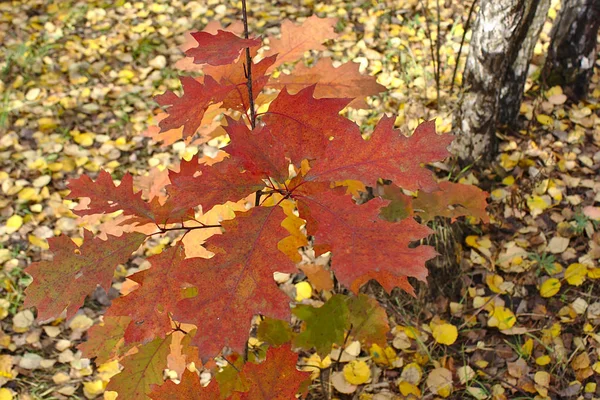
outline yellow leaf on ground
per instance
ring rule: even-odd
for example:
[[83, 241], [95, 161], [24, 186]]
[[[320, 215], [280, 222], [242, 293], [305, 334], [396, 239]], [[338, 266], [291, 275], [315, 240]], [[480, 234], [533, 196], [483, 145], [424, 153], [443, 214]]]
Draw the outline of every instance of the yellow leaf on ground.
[[543, 356], [537, 357], [535, 361], [537, 365], [543, 366], [548, 365], [551, 361], [551, 357], [547, 355], [545, 355]]
[[5, 388], [0, 388], [0, 400], [11, 400], [14, 398], [12, 393], [9, 389]]
[[547, 126], [551, 126], [553, 125], [553, 121], [552, 117], [549, 116], [544, 114], [537, 114], [536, 117], [537, 121], [543, 125]]
[[448, 345], [452, 345], [456, 340], [458, 336], [458, 332], [456, 326], [448, 323], [444, 323], [442, 324], [434, 325], [432, 334], [436, 342], [441, 344]]
[[345, 365], [343, 369], [343, 373], [344, 377], [348, 383], [355, 385], [360, 385], [365, 383], [369, 381], [371, 377], [371, 371], [368, 365], [364, 361], [354, 360], [349, 363]]
[[410, 383], [405, 381], [401, 381], [398, 386], [400, 391], [403, 396], [407, 397], [410, 395], [412, 395], [418, 398], [421, 398], [421, 393], [420, 389], [416, 386]]
[[296, 284], [295, 285], [296, 291], [296, 295], [295, 300], [299, 302], [310, 298], [312, 294], [312, 287], [309, 282], [304, 281]]
[[585, 281], [587, 273], [587, 266], [583, 264], [577, 263], [569, 265], [565, 272], [565, 278], [570, 285], [579, 286]]
[[555, 278], [550, 278], [545, 281], [540, 287], [540, 295], [545, 298], [548, 298], [553, 296], [557, 294], [561, 288], [561, 284], [559, 280]]
[[491, 313], [488, 322], [488, 326], [492, 327], [496, 327], [501, 330], [509, 329], [509, 328], [513, 327], [516, 322], [516, 318], [512, 311], [505, 307], [500, 306], [496, 306]]
[[21, 216], [17, 215], [12, 215], [6, 222], [6, 226], [5, 230], [7, 234], [11, 234], [15, 232], [21, 227], [23, 223], [23, 219]]

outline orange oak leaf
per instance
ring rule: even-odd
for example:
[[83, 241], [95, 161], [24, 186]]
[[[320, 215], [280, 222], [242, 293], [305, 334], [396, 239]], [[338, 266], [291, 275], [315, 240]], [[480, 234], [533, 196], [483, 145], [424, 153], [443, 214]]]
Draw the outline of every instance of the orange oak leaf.
[[289, 173], [289, 164], [285, 158], [283, 145], [280, 139], [273, 134], [267, 126], [258, 126], [255, 130], [250, 130], [242, 120], [236, 121], [227, 116], [227, 127], [224, 127], [230, 138], [231, 143], [223, 149], [239, 162], [243, 168], [260, 176], [271, 177], [281, 181], [288, 177]]
[[26, 270], [33, 278], [33, 282], [25, 291], [26, 295], [24, 307], [36, 307], [40, 321], [58, 317], [66, 309], [68, 318], [72, 317], [83, 304], [85, 297], [93, 292], [98, 284], [107, 291], [110, 289], [115, 268], [119, 264], [125, 263], [131, 255], [144, 241], [146, 235], [139, 233], [126, 233], [119, 238], [111, 237], [106, 241], [94, 238], [89, 231], [84, 230], [84, 241], [80, 247], [65, 235], [49, 239], [49, 244], [53, 257], [53, 261], [42, 261], [31, 264]]
[[313, 287], [317, 290], [331, 290], [334, 288], [334, 284], [333, 280], [331, 276], [331, 272], [322, 265], [312, 264], [304, 264], [297, 267], [304, 272]]
[[435, 250], [429, 246], [410, 247], [411, 243], [426, 237], [433, 232], [428, 227], [418, 224], [414, 219], [410, 218], [394, 223], [383, 220], [379, 215], [381, 207], [386, 205], [387, 201], [377, 198], [358, 206], [349, 195], [341, 195], [344, 190], [315, 190], [311, 192], [311, 184], [304, 184], [293, 193], [299, 202], [300, 215], [312, 225], [308, 227], [314, 234], [317, 242], [326, 243], [332, 248], [332, 269], [339, 281], [356, 292], [356, 287], [352, 284], [357, 280], [362, 280], [365, 275], [378, 281], [387, 288], [396, 286], [404, 287], [408, 276], [424, 281], [428, 272], [424, 262], [436, 256]]
[[175, 272], [180, 268], [185, 255], [183, 246], [173, 246], [159, 254], [148, 258], [151, 267], [128, 277], [139, 284], [138, 288], [126, 296], [115, 299], [106, 312], [106, 316], [126, 316], [132, 318], [125, 331], [124, 336], [126, 343], [151, 341], [157, 337], [163, 337], [172, 330], [169, 316], [173, 311], [177, 303], [181, 298], [181, 287], [180, 282], [175, 276]]
[[120, 398], [131, 400], [146, 400], [153, 387], [163, 383], [163, 372], [167, 365], [167, 357], [170, 351], [171, 336], [169, 335], [164, 338], [158, 338], [146, 344], [139, 346], [137, 353], [127, 356], [120, 362], [124, 369], [118, 374], [111, 378], [106, 390], [109, 391], [116, 391]]
[[196, 325], [200, 328], [199, 334], [193, 338], [192, 343], [198, 346], [200, 355], [203, 361], [217, 355], [225, 345], [242, 354], [247, 339], [251, 320], [254, 315], [260, 314], [280, 319], [289, 319], [290, 311], [288, 303], [289, 299], [278, 287], [273, 279], [274, 271], [291, 272], [295, 270], [294, 265], [286, 256], [277, 249], [277, 243], [288, 234], [280, 224], [285, 217], [280, 207], [258, 207], [244, 213], [236, 213], [236, 219], [221, 222], [226, 233], [211, 238], [207, 249], [216, 254], [212, 259], [196, 258], [186, 259], [175, 275], [188, 289], [188, 298], [179, 302], [173, 316], [175, 320]]
[[439, 190], [429, 193], [423, 192], [419, 192], [416, 198], [413, 200], [412, 205], [416, 212], [424, 221], [428, 221], [432, 219], [436, 216], [440, 216], [454, 219], [466, 215], [475, 217], [481, 220], [485, 223], [489, 223], [489, 217], [486, 211], [488, 194], [484, 191], [473, 185], [463, 184], [444, 181], [439, 183]]
[[425, 122], [418, 126], [413, 135], [407, 138], [393, 128], [394, 119], [383, 116], [369, 140], [365, 140], [358, 134], [340, 136], [331, 141], [324, 156], [315, 161], [305, 179], [310, 180], [340, 181], [348, 179], [359, 180], [370, 186], [374, 186], [379, 178], [392, 180], [395, 184], [405, 189], [431, 191], [437, 189], [437, 183], [432, 173], [420, 165], [445, 159], [450, 154], [447, 149], [453, 138], [450, 134], [440, 136], [435, 133], [435, 125], [434, 121]]
[[104, 316], [101, 322], [91, 327], [87, 332], [87, 339], [77, 347], [86, 358], [94, 358], [97, 365], [105, 363], [117, 357], [121, 354], [124, 343], [124, 338], [125, 330], [130, 321], [130, 317], [122, 316], [116, 317]]
[[333, 29], [338, 19], [333, 18], [319, 18], [314, 15], [305, 20], [300, 26], [296, 25], [289, 20], [284, 20], [281, 25], [281, 35], [279, 39], [273, 37], [269, 37], [269, 44], [270, 48], [265, 54], [265, 56], [277, 55], [277, 61], [273, 64], [272, 68], [276, 68], [285, 63], [298, 61], [303, 56], [305, 51], [314, 50], [326, 50], [322, 43], [328, 40], [337, 38], [339, 34], [335, 33]]
[[[209, 75], [225, 87], [231, 87], [233, 88], [222, 101], [221, 107], [233, 109], [242, 112], [246, 112], [250, 107], [247, 85], [248, 78], [246, 76], [246, 61], [243, 57], [234, 63], [217, 67], [213, 66], [209, 66], [203, 69], [205, 75]], [[252, 63], [252, 77], [253, 99], [255, 101], [270, 78], [266, 73], [268, 69], [272, 66], [276, 59], [276, 55], [262, 59], [259, 63]]]
[[290, 158], [293, 164], [298, 166], [302, 160], [307, 159], [311, 160], [322, 157], [329, 142], [330, 137], [360, 136], [359, 128], [355, 123], [338, 114], [352, 99], [315, 99], [313, 95], [315, 89], [314, 85], [301, 90], [296, 95], [290, 95], [284, 87], [277, 97], [270, 105], [268, 110], [262, 119], [274, 137], [283, 144], [286, 156]]
[[216, 400], [220, 398], [220, 393], [219, 388], [216, 382], [212, 382], [206, 387], [202, 387], [199, 376], [197, 374], [186, 369], [183, 373], [180, 384], [175, 384], [173, 381], [169, 380], [160, 386], [153, 389], [149, 396], [153, 400]]
[[172, 183], [166, 187], [169, 195], [169, 200], [184, 209], [201, 205], [205, 213], [218, 204], [223, 204], [230, 200], [237, 201], [264, 187], [263, 176], [255, 174], [250, 171], [242, 172], [237, 162], [229, 158], [210, 166], [198, 163], [198, 157], [194, 156], [190, 161], [181, 161], [179, 172], [169, 171], [169, 178]]
[[247, 392], [239, 393], [239, 400], [288, 400], [296, 398], [296, 394], [301, 391], [303, 385], [310, 376], [309, 372], [302, 372], [297, 370], [296, 366], [299, 355], [292, 351], [290, 345], [285, 345], [280, 347], [271, 347], [267, 352], [265, 361], [259, 364], [250, 363], [246, 363], [241, 373], [243, 377], [249, 384], [249, 388]]
[[197, 41], [197, 46], [189, 49], [185, 52], [186, 56], [194, 58], [194, 63], [199, 64], [222, 65], [231, 63], [237, 59], [242, 49], [249, 47], [257, 46], [261, 44], [261, 39], [243, 39], [230, 32], [219, 30], [215, 35], [205, 32], [194, 32], [190, 34]]
[[234, 87], [229, 85], [225, 86], [218, 83], [211, 77], [207, 75], [204, 79], [204, 83], [200, 83], [195, 78], [185, 76], [180, 78], [183, 89], [183, 93], [180, 98], [170, 90], [154, 98], [158, 104], [166, 108], [168, 116], [159, 122], [159, 126], [162, 132], [183, 126], [183, 139], [194, 135], [202, 123], [204, 115], [208, 108], [213, 104], [220, 103]]
[[355, 99], [347, 105], [354, 108], [367, 108], [368, 106], [363, 98], [375, 95], [386, 90], [384, 86], [377, 83], [375, 77], [361, 74], [359, 70], [359, 64], [351, 62], [345, 63], [336, 68], [330, 58], [322, 58], [312, 67], [307, 67], [302, 63], [297, 64], [291, 74], [282, 74], [268, 83], [268, 87], [279, 89], [286, 87], [289, 93], [293, 94], [316, 83], [314, 95], [317, 98], [350, 98]]

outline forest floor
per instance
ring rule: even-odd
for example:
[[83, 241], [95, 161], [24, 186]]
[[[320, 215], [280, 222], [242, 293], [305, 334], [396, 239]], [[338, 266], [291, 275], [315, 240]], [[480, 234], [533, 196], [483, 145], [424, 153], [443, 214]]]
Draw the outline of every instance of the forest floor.
[[[388, 310], [393, 330], [386, 350], [349, 343], [342, 362], [359, 359], [368, 365], [370, 377], [363, 385], [313, 380], [311, 399], [339, 398], [380, 400], [410, 398], [541, 399], [600, 398], [600, 365], [600, 206], [600, 67], [595, 70], [587, 102], [569, 103], [559, 87], [545, 88], [538, 78], [557, 5], [555, 0], [536, 50], [517, 131], [499, 129], [500, 154], [489, 169], [465, 169], [450, 179], [475, 184], [489, 191], [491, 223], [434, 221], [437, 233], [431, 240], [443, 256], [430, 265], [429, 285], [418, 284], [416, 299], [399, 292], [390, 296], [369, 285]], [[109, 379], [120, 370], [115, 361], [97, 367], [76, 348], [119, 290], [128, 269], [118, 268], [111, 292], [95, 291], [75, 318], [39, 325], [31, 310], [22, 309], [23, 293], [30, 281], [25, 267], [41, 258], [49, 239], [62, 233], [81, 241], [84, 223], [71, 212], [78, 202], [65, 199], [67, 179], [100, 170], [143, 177], [150, 168], [164, 168], [196, 153], [211, 154], [221, 143], [215, 140], [201, 146], [178, 143], [162, 147], [144, 135], [158, 109], [151, 96], [179, 87], [178, 72], [173, 66], [184, 55], [178, 46], [184, 41], [184, 33], [218, 19], [225, 26], [241, 16], [235, 2], [203, 1], [16, 0], [0, 3], [0, 263], [0, 399], [114, 399], [115, 394], [103, 391]], [[461, 91], [461, 75], [470, 34], [460, 57], [458, 53], [470, 4], [448, 1], [440, 5], [440, 80], [436, 85], [430, 37], [438, 37], [435, 2], [413, 0], [298, 2], [250, 1], [251, 31], [276, 33], [283, 18], [299, 21], [312, 14], [339, 18], [337, 29], [344, 34], [323, 53], [337, 60], [359, 62], [364, 73], [375, 75], [390, 91], [369, 101], [372, 109], [347, 112], [367, 132], [385, 112], [397, 115], [396, 125], [407, 134], [421, 121], [435, 118], [440, 132], [451, 132], [452, 114]], [[442, 338], [431, 331], [442, 320], [458, 328], [458, 338]], [[168, 242], [148, 242], [145, 255], [159, 252]], [[452, 382], [437, 383], [440, 368], [452, 371]], [[450, 162], [436, 166], [441, 171], [453, 169]], [[324, 366], [332, 360], [310, 359]], [[144, 260], [137, 257], [131, 264], [139, 266]], [[455, 83], [450, 81], [459, 60]], [[313, 290], [313, 301], [321, 300]], [[333, 364], [334, 372], [344, 366]]]

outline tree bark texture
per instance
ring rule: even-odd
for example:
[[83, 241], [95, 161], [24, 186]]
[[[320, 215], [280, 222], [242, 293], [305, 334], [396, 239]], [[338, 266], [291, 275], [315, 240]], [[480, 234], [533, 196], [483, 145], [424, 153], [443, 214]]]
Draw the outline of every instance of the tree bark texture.
[[597, 56], [597, 37], [600, 24], [600, 0], [563, 0], [560, 12], [552, 30], [550, 47], [544, 68], [543, 75], [546, 85], [550, 87], [557, 85], [563, 86], [564, 91], [572, 100], [578, 100], [586, 97], [589, 83]]
[[508, 68], [514, 63], [523, 40], [533, 19], [528, 11], [537, 9], [537, 5], [542, 0], [482, 0], [480, 8], [473, 32], [463, 80], [465, 88], [459, 107], [454, 117], [454, 129], [457, 135], [452, 147], [453, 152], [457, 155], [463, 165], [492, 159], [497, 151], [495, 131], [501, 90]]
[[514, 126], [517, 121], [518, 116], [531, 60], [533, 56], [534, 49], [546, 19], [551, 2], [550, 0], [528, 1], [523, 27], [528, 29], [521, 29], [524, 37], [516, 39], [520, 45], [514, 62], [508, 66], [502, 87], [500, 93], [500, 101], [498, 113], [498, 121], [502, 124]]

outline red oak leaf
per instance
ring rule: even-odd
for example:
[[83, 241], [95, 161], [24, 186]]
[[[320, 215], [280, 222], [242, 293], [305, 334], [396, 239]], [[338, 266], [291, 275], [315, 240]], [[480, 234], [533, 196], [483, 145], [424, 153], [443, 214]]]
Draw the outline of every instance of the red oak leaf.
[[194, 58], [194, 63], [199, 64], [222, 65], [231, 63], [237, 59], [241, 50], [248, 47], [258, 46], [262, 43], [260, 39], [243, 39], [230, 32], [218, 30], [216, 36], [206, 32], [197, 32], [191, 33], [192, 37], [196, 40], [197, 46], [189, 49], [185, 52], [186, 56]]
[[131, 319], [128, 317], [116, 317], [104, 316], [102, 322], [91, 327], [87, 332], [87, 339], [76, 347], [78, 348], [86, 358], [94, 358], [97, 365], [105, 363], [119, 356], [123, 347], [125, 330]]
[[316, 241], [330, 245], [332, 253], [332, 269], [339, 281], [356, 292], [356, 286], [352, 284], [357, 280], [365, 283], [364, 276], [375, 279], [387, 288], [396, 286], [405, 287], [407, 275], [424, 281], [427, 275], [426, 262], [437, 254], [433, 248], [428, 246], [409, 247], [410, 243], [426, 237], [433, 232], [428, 227], [418, 224], [414, 219], [410, 218], [394, 223], [382, 220], [379, 215], [381, 208], [389, 202], [376, 198], [362, 205], [357, 205], [350, 196], [340, 195], [344, 190], [312, 191], [309, 183], [295, 189], [294, 196], [298, 199], [301, 216], [314, 225], [311, 229], [316, 237]]
[[265, 54], [265, 56], [277, 55], [277, 61], [273, 64], [272, 68], [276, 68], [284, 63], [290, 62], [294, 62], [302, 58], [305, 52], [311, 50], [326, 50], [322, 43], [329, 39], [335, 39], [340, 35], [335, 33], [333, 29], [338, 20], [334, 18], [319, 18], [314, 15], [306, 19], [299, 27], [289, 20], [284, 20], [281, 25], [281, 37], [277, 39], [273, 37], [269, 37], [269, 44], [270, 48]]
[[286, 256], [277, 249], [277, 244], [288, 232], [280, 225], [285, 217], [280, 207], [258, 207], [244, 213], [236, 213], [236, 219], [221, 222], [226, 233], [212, 238], [208, 247], [215, 255], [212, 259], [196, 258], [186, 259], [176, 275], [185, 286], [196, 289], [188, 289], [190, 298], [181, 301], [174, 313], [174, 320], [197, 325], [201, 329], [191, 342], [199, 347], [199, 353], [203, 361], [216, 355], [226, 346], [242, 354], [247, 339], [251, 320], [254, 315], [260, 314], [280, 319], [289, 319], [290, 311], [288, 303], [289, 299], [277, 286], [273, 279], [274, 271], [291, 272], [295, 270], [294, 265]]
[[264, 187], [263, 176], [255, 174], [250, 171], [242, 172], [237, 162], [229, 158], [210, 166], [203, 164], [198, 164], [198, 157], [194, 156], [189, 162], [181, 161], [179, 172], [169, 171], [169, 177], [171, 184], [167, 186], [170, 201], [182, 208], [192, 208], [202, 204], [204, 213], [209, 211], [213, 206], [231, 201], [237, 201]]
[[295, 399], [297, 394], [301, 389], [306, 380], [310, 377], [310, 373], [298, 371], [296, 367], [298, 358], [298, 354], [294, 353], [289, 345], [278, 347], [272, 347], [267, 351], [266, 360], [259, 364], [250, 363], [246, 363], [241, 373], [246, 381], [249, 383], [249, 391], [240, 394], [239, 399], [244, 400], [286, 400]]
[[125, 263], [131, 255], [142, 243], [146, 236], [140, 233], [126, 233], [119, 238], [111, 237], [106, 241], [94, 238], [90, 232], [85, 229], [83, 245], [79, 247], [65, 235], [49, 239], [50, 249], [54, 256], [52, 261], [42, 261], [31, 264], [26, 270], [33, 278], [33, 282], [25, 291], [26, 295], [24, 307], [36, 307], [38, 312], [38, 319], [45, 320], [57, 317], [67, 308], [67, 318], [71, 318], [83, 304], [85, 297], [93, 292], [98, 284], [107, 291], [110, 289], [115, 268], [119, 264]]
[[438, 187], [432, 172], [420, 165], [443, 160], [450, 154], [447, 149], [453, 137], [449, 135], [438, 136], [435, 132], [435, 125], [434, 121], [425, 122], [418, 126], [413, 135], [407, 138], [393, 128], [394, 118], [383, 117], [378, 124], [370, 139], [365, 141], [359, 134], [340, 136], [331, 141], [324, 156], [315, 161], [313, 166], [306, 176], [307, 180], [341, 181], [348, 179], [359, 180], [370, 186], [374, 186], [379, 178], [389, 179], [402, 188], [413, 190], [433, 191]]
[[413, 200], [412, 206], [416, 210], [420, 210], [416, 213], [427, 222], [436, 216], [440, 216], [455, 219], [461, 216], [467, 215], [476, 217], [485, 223], [489, 223], [489, 217], [486, 211], [488, 194], [475, 186], [471, 185], [443, 181], [439, 183], [439, 190], [429, 193], [419, 192], [417, 198]]
[[231, 139], [231, 143], [223, 149], [239, 162], [243, 168], [256, 174], [267, 177], [269, 176], [281, 181], [285, 180], [289, 174], [288, 163], [284, 155], [284, 148], [282, 142], [272, 134], [268, 127], [260, 126], [251, 131], [242, 120], [236, 121], [227, 116], [227, 126], [225, 129]]
[[106, 316], [126, 316], [131, 318], [130, 324], [126, 327], [124, 338], [127, 343], [138, 342], [146, 342], [158, 337], [163, 337], [172, 330], [169, 315], [173, 310], [177, 302], [181, 300], [179, 280], [175, 278], [175, 273], [180, 267], [185, 255], [184, 251], [182, 246], [174, 246], [157, 255], [147, 258], [151, 265], [149, 269], [136, 273], [128, 278], [141, 285], [135, 290], [126, 296], [115, 299], [107, 311]]
[[158, 199], [148, 202], [143, 200], [140, 192], [135, 193], [133, 187], [133, 178], [128, 172], [124, 175], [119, 186], [115, 185], [109, 173], [102, 169], [94, 183], [87, 175], [83, 175], [79, 178], [69, 181], [68, 186], [71, 191], [67, 198], [71, 199], [83, 197], [89, 198], [90, 202], [86, 209], [77, 209], [73, 211], [80, 216], [86, 215], [110, 213], [120, 210], [126, 215], [133, 217], [126, 220], [127, 224], [137, 224], [154, 223], [163, 225], [170, 221], [177, 222], [190, 214], [190, 208], [183, 208], [169, 200], [164, 204], [160, 203]]
[[276, 79], [269, 82], [268, 87], [279, 89], [286, 87], [289, 93], [295, 94], [299, 91], [316, 83], [316, 88], [314, 94], [316, 98], [353, 98], [354, 100], [348, 104], [349, 107], [358, 108], [367, 108], [368, 106], [364, 99], [367, 96], [375, 95], [386, 90], [384, 86], [377, 83], [375, 77], [361, 74], [357, 63], [348, 62], [336, 68], [330, 58], [322, 58], [312, 67], [307, 67], [302, 63], [298, 63], [291, 74], [282, 74]]
[[161, 95], [154, 97], [159, 105], [166, 107], [168, 116], [159, 122], [159, 126], [162, 132], [183, 126], [183, 138], [194, 135], [197, 129], [201, 126], [204, 114], [210, 105], [221, 102], [234, 87], [230, 86], [224, 86], [218, 83], [210, 76], [205, 76], [203, 84], [191, 77], [180, 77], [183, 88], [183, 94], [180, 98], [171, 91], [168, 91]]
[[[223, 27], [219, 21], [215, 21], [211, 21], [204, 27], [203, 32], [214, 34], [219, 30], [230, 32], [239, 36], [243, 34], [244, 30], [242, 21], [238, 20], [235, 21], [226, 27]], [[202, 71], [205, 65], [194, 64], [192, 57], [186, 57], [177, 61], [174, 66], [177, 69], [187, 71]], [[186, 32], [184, 35], [184, 42], [178, 48], [185, 53], [188, 50], [196, 46], [197, 42], [192, 35], [193, 32]]]
[[111, 378], [106, 390], [118, 392], [119, 398], [130, 400], [146, 400], [153, 387], [163, 383], [163, 372], [167, 365], [167, 357], [170, 351], [171, 336], [169, 335], [164, 338], [158, 338], [153, 341], [138, 347], [138, 352], [127, 357], [120, 361], [123, 367], [123, 371], [115, 376]]
[[277, 97], [270, 105], [268, 111], [264, 116], [263, 120], [272, 134], [284, 145], [285, 155], [289, 157], [293, 164], [298, 165], [304, 159], [316, 159], [323, 156], [330, 137], [360, 136], [359, 128], [355, 123], [338, 114], [352, 99], [314, 99], [313, 94], [315, 89], [314, 85], [300, 91], [295, 95], [290, 95], [284, 87]]
[[219, 388], [216, 382], [211, 382], [206, 388], [201, 386], [200, 379], [197, 374], [186, 369], [183, 373], [180, 384], [176, 384], [170, 380], [158, 387], [155, 387], [149, 395], [152, 400], [216, 400], [220, 398], [220, 393]]
[[[248, 79], [246, 76], [245, 58], [240, 58], [236, 63], [216, 67], [210, 66], [204, 69], [205, 75], [209, 75], [225, 87], [232, 87], [232, 89], [223, 100], [221, 108], [230, 108], [242, 112], [247, 112], [250, 105], [247, 84]], [[253, 98], [255, 101], [268, 81], [269, 77], [266, 73], [269, 68], [276, 61], [276, 56], [271, 56], [264, 59], [257, 63], [252, 63], [252, 80]]]

